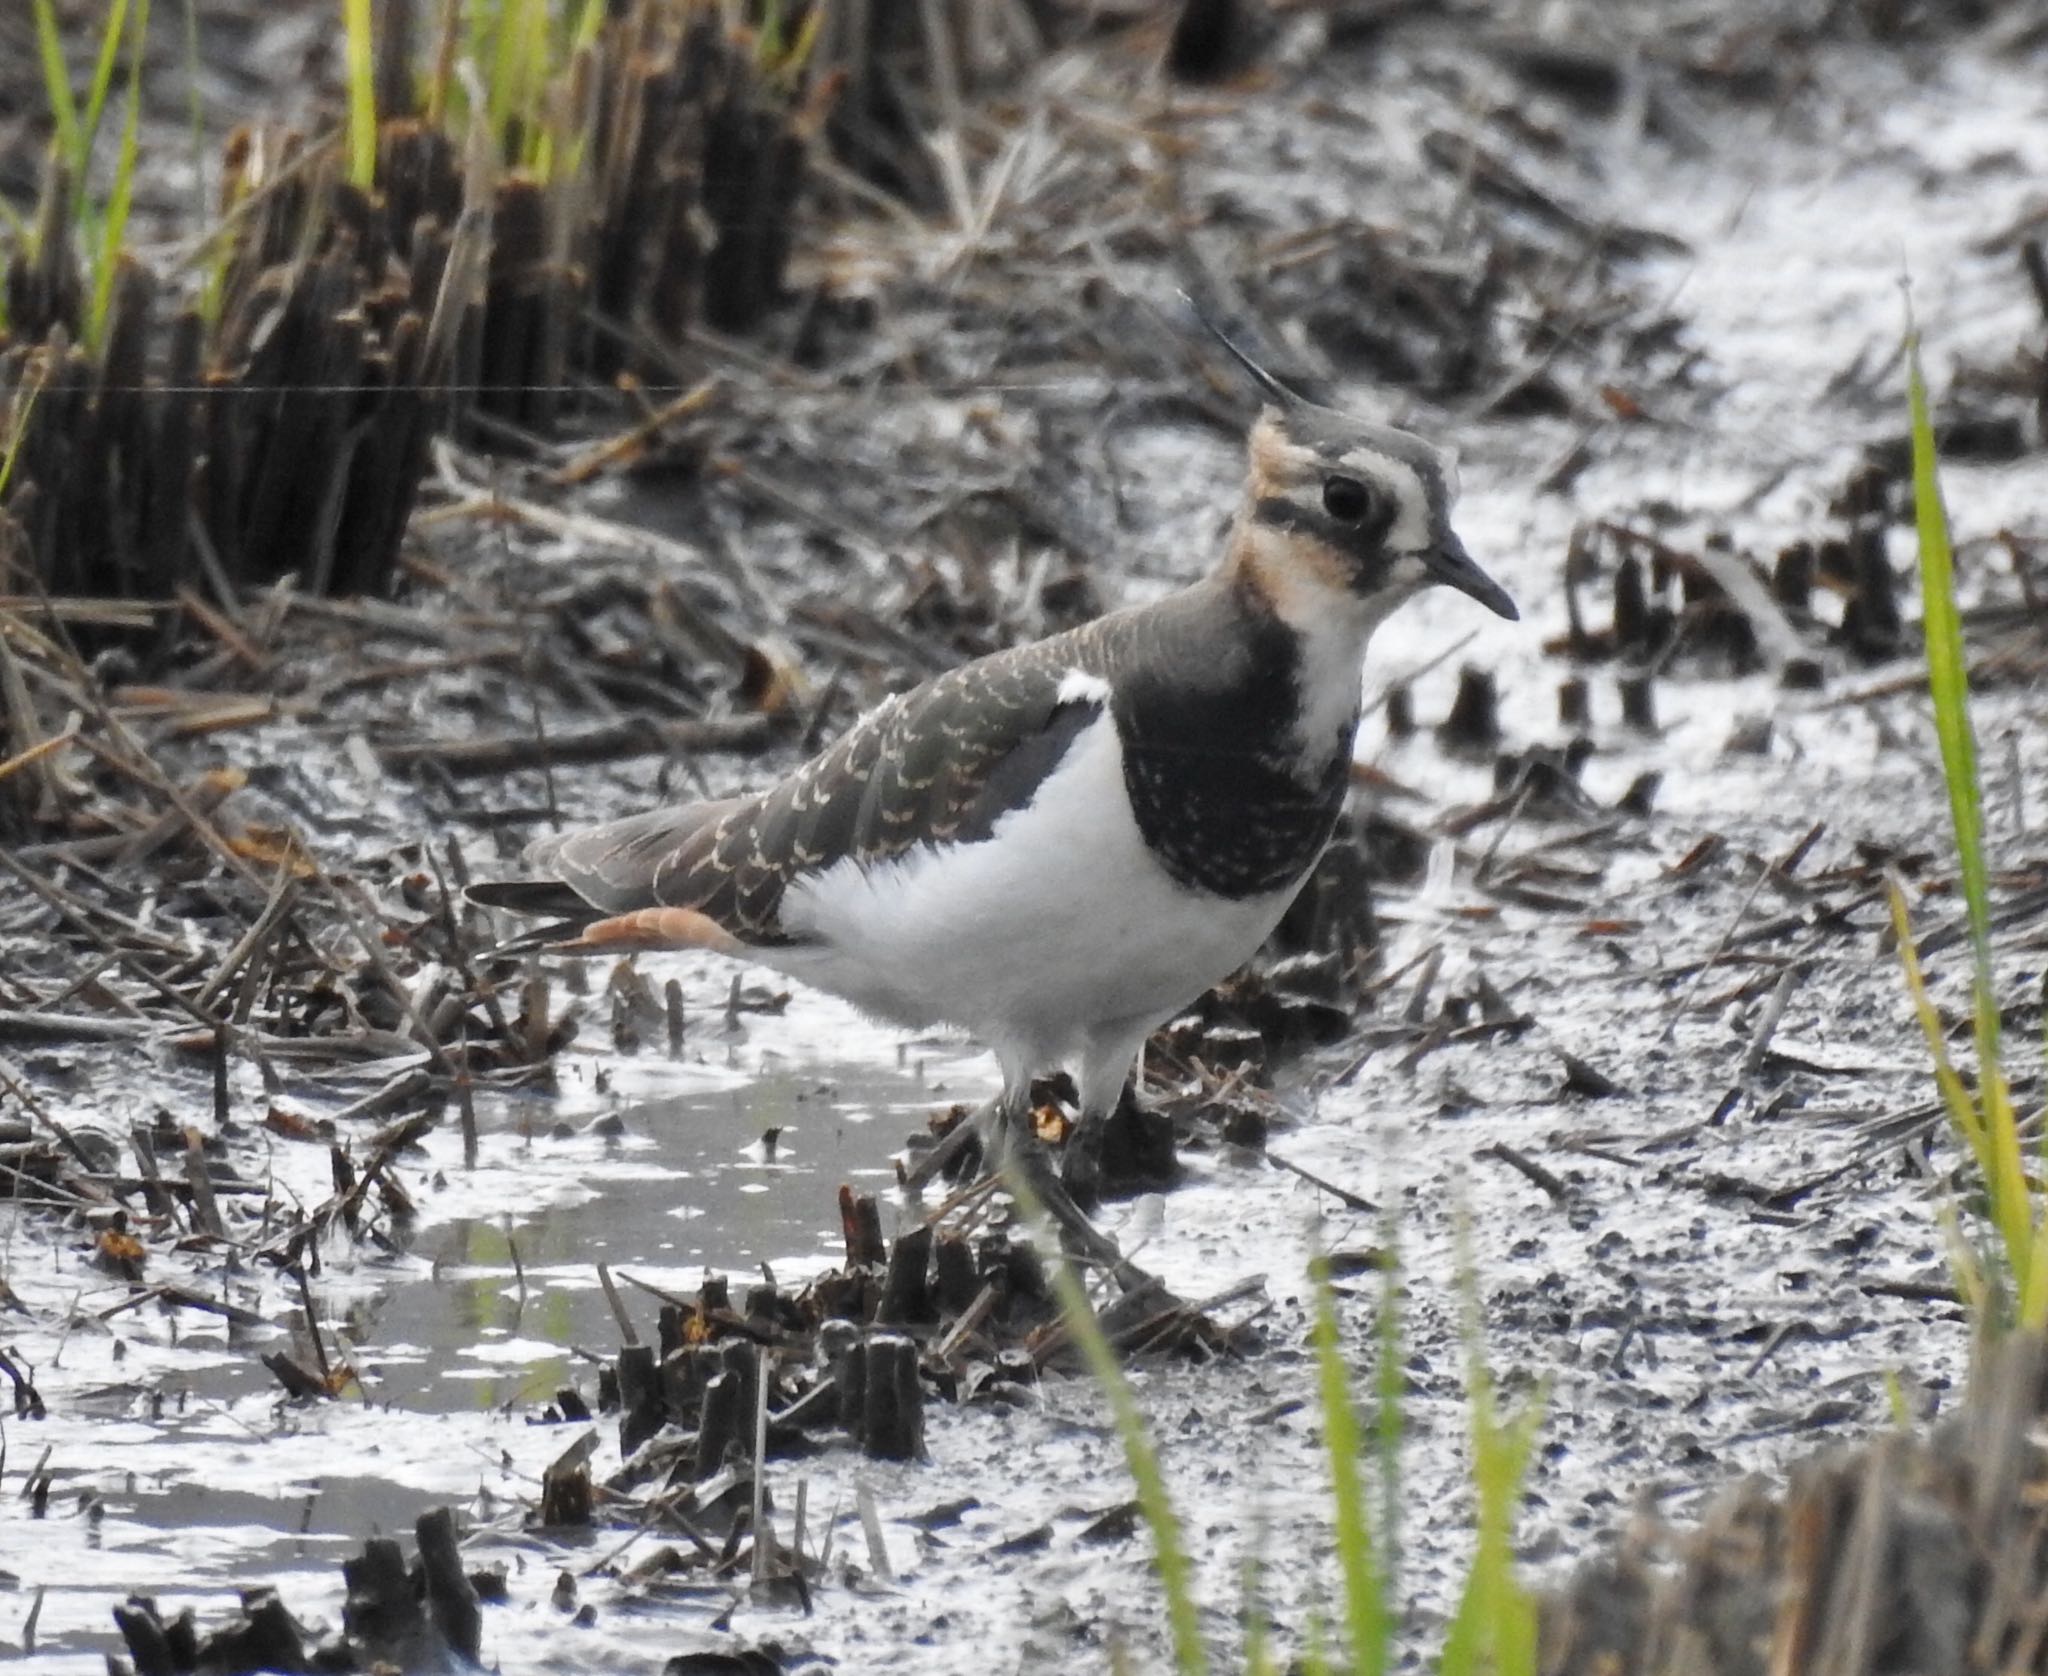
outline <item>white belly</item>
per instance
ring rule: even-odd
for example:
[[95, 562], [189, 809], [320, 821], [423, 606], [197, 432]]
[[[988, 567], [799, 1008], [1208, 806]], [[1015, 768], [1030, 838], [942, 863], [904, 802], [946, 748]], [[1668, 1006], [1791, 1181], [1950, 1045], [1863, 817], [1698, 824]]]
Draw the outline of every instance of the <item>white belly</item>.
[[986, 841], [911, 854], [868, 869], [847, 861], [787, 890], [780, 913], [785, 928], [813, 942], [774, 952], [773, 963], [789, 975], [842, 995], [872, 1013], [914, 1026], [947, 1023], [965, 1029], [1004, 1056], [1039, 1070], [1079, 1052], [1083, 1033], [1114, 1022], [1156, 1025], [1242, 964], [1263, 943], [1298, 887], [1235, 901], [1179, 886], [1161, 869], [1143, 843], [1124, 790], [1121, 743], [1107, 713], [1082, 733], [1031, 805], [1002, 818]]

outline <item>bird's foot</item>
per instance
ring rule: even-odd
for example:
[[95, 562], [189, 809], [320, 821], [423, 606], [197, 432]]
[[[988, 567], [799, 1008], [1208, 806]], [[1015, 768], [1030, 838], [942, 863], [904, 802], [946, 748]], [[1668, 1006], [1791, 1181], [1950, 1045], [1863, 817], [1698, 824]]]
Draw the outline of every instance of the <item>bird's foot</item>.
[[1104, 1193], [1103, 1149], [1105, 1122], [1099, 1115], [1083, 1113], [1067, 1136], [1060, 1155], [1060, 1179], [1078, 1206], [1092, 1210], [1100, 1204]]
[[1003, 1178], [1022, 1199], [1035, 1200], [1059, 1230], [1062, 1244], [1070, 1254], [1108, 1268], [1126, 1291], [1151, 1279], [1123, 1257], [1116, 1241], [1095, 1226], [1053, 1166], [1051, 1156], [1032, 1131], [1028, 1116], [1005, 1110], [998, 1114], [990, 1139], [990, 1170]]
[[1114, 1111], [1107, 1114], [1082, 1113], [1062, 1150], [1061, 1171], [1065, 1185], [1079, 1203], [1092, 1208], [1107, 1199], [1169, 1189], [1180, 1177], [1172, 1119], [1140, 1101], [1132, 1089], [1127, 1088]]

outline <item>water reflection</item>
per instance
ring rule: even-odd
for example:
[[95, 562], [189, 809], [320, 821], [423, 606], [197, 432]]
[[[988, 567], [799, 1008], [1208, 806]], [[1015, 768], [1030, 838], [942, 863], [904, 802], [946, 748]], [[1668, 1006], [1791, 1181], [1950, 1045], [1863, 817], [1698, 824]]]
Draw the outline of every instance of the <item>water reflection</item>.
[[[911, 1070], [860, 1069], [826, 1087], [796, 1067], [763, 1068], [741, 1086], [699, 1087], [623, 1103], [583, 1123], [535, 1124], [535, 1111], [509, 1105], [485, 1121], [485, 1167], [521, 1176], [532, 1207], [503, 1218], [460, 1218], [422, 1231], [411, 1253], [431, 1270], [350, 1303], [338, 1323], [376, 1401], [404, 1408], [458, 1411], [543, 1403], [566, 1381], [590, 1386], [594, 1362], [614, 1352], [619, 1334], [596, 1274], [597, 1263], [671, 1292], [692, 1293], [709, 1270], [749, 1282], [769, 1268], [781, 1282], [796, 1280], [839, 1255], [835, 1189], [842, 1181], [885, 1191], [894, 1181], [892, 1154], [941, 1098]], [[644, 1330], [650, 1330], [656, 1301], [625, 1283], [621, 1294]]]

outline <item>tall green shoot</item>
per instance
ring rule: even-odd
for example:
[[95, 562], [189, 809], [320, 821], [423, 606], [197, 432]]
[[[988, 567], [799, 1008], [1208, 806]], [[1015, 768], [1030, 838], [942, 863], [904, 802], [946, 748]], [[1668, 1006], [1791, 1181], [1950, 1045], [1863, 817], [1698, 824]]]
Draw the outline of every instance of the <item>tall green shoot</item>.
[[370, 0], [342, 0], [346, 49], [348, 181], [364, 193], [375, 186], [378, 114], [376, 109], [375, 44]]
[[606, 18], [606, 0], [584, 0], [570, 33], [568, 46], [570, 57], [595, 45]]
[[35, 25], [45, 94], [52, 118], [56, 151], [73, 172], [74, 180], [82, 164], [81, 128], [53, 0], [34, 0]]
[[[120, 263], [138, 162], [143, 68], [148, 20], [148, 1], [110, 0], [82, 112], [71, 87], [54, 0], [33, 0], [40, 67], [54, 130], [54, 149], [69, 185], [67, 202], [56, 206], [48, 228], [82, 225], [92, 285], [81, 334], [88, 349], [97, 349], [103, 341]], [[120, 148], [104, 211], [95, 220], [87, 184], [91, 158], [124, 43], [128, 46], [127, 101]]]
[[[1325, 1447], [1329, 1461], [1346, 1630], [1351, 1652], [1350, 1670], [1358, 1676], [1379, 1676], [1389, 1667], [1394, 1629], [1387, 1567], [1375, 1552], [1372, 1511], [1368, 1508], [1360, 1466], [1365, 1440], [1351, 1396], [1349, 1371], [1342, 1356], [1333, 1291], [1324, 1262], [1319, 1257], [1314, 1264], [1312, 1339], [1317, 1368]], [[1383, 1273], [1382, 1322], [1393, 1316], [1398, 1275], [1390, 1265]]]
[[1974, 1274], [1959, 1260], [1958, 1277], [1966, 1294], [1984, 1299], [1995, 1319], [1983, 1323], [1995, 1329], [2013, 1323], [2033, 1330], [2048, 1326], [2048, 1236], [2026, 1172], [2017, 1117], [2002, 1064], [1999, 1009], [1992, 975], [1988, 876], [1983, 843], [1983, 804], [1968, 692], [1968, 664], [1955, 592], [1951, 533], [1939, 479], [1937, 451], [1920, 361], [1918, 334], [1909, 327], [1906, 347], [1914, 497], [1928, 679], [1950, 810], [1973, 963], [1972, 1012], [1979, 1084], [1974, 1096], [1954, 1067], [1914, 949], [1903, 894], [1892, 884], [1891, 907], [1908, 988], [1935, 1067], [1937, 1084], [1952, 1122], [1970, 1150], [1983, 1181], [2003, 1260]]
[[46, 354], [36, 361], [35, 382], [17, 387], [9, 416], [9, 421], [4, 441], [0, 441], [0, 503], [3, 503], [21, 452], [26, 442], [30, 420], [48, 376], [48, 359]]
[[1448, 1631], [1439, 1666], [1440, 1676], [1536, 1676], [1539, 1627], [1535, 1605], [1514, 1573], [1513, 1531], [1544, 1406], [1540, 1392], [1510, 1418], [1501, 1413], [1495, 1384], [1486, 1360], [1477, 1275], [1470, 1256], [1468, 1234], [1460, 1227], [1460, 1289], [1463, 1294], [1473, 1457], [1472, 1474], [1478, 1505], [1475, 1553], [1458, 1608]]
[[87, 172], [127, 26], [129, 0], [112, 0], [103, 28], [83, 114], [79, 110], [70, 82], [54, 0], [34, 0], [38, 49], [45, 94], [51, 112], [56, 151], [70, 181], [71, 201], [62, 206], [62, 221], [84, 221], [90, 201], [86, 188]]
[[491, 125], [508, 162], [531, 163], [542, 137], [539, 116], [551, 68], [551, 22], [547, 0], [498, 0], [493, 48], [487, 72]]
[[605, 18], [605, 0], [584, 0], [569, 35], [563, 68], [557, 76], [550, 104], [555, 111], [535, 150], [534, 165], [535, 173], [545, 180], [559, 173], [572, 180], [582, 172], [589, 134], [577, 97], [582, 67], [594, 52]]
[[[1165, 1595], [1175, 1670], [1182, 1676], [1206, 1676], [1209, 1665], [1193, 1591], [1191, 1562], [1160, 1465], [1124, 1370], [1101, 1327], [1082, 1283], [1064, 1254], [1053, 1266], [1052, 1280], [1068, 1326], [1094, 1378], [1105, 1392], [1136, 1488], [1139, 1508], [1154, 1541], [1154, 1566]], [[1020, 1185], [1017, 1196], [1036, 1227], [1051, 1227], [1034, 1195]]]
[[[1397, 1663], [1400, 1612], [1394, 1574], [1400, 1508], [1371, 1509], [1362, 1465], [1368, 1455], [1398, 1446], [1403, 1389], [1399, 1370], [1398, 1267], [1388, 1259], [1376, 1333], [1380, 1354], [1379, 1417], [1369, 1436], [1355, 1408], [1337, 1324], [1334, 1293], [1321, 1259], [1313, 1264], [1311, 1333], [1325, 1448], [1330, 1460], [1345, 1632], [1333, 1652], [1328, 1624], [1317, 1614], [1306, 1623], [1301, 1670], [1312, 1676], [1382, 1676]], [[1476, 1514], [1476, 1554], [1436, 1668], [1440, 1676], [1535, 1676], [1538, 1622], [1534, 1603], [1514, 1575], [1512, 1537], [1541, 1418], [1541, 1396], [1504, 1417], [1485, 1360], [1476, 1282], [1470, 1262], [1460, 1259], [1465, 1297]], [[1052, 1277], [1067, 1328], [1106, 1395], [1155, 1547], [1154, 1569], [1165, 1597], [1175, 1670], [1179, 1676], [1206, 1676], [1213, 1658], [1201, 1638], [1191, 1567], [1181, 1528], [1126, 1376], [1071, 1265], [1061, 1256]], [[1261, 1603], [1255, 1557], [1247, 1567], [1245, 1676], [1271, 1676], [1280, 1667]], [[1035, 1195], [1021, 1182], [1012, 1188], [1027, 1216], [1057, 1250]], [[1399, 1476], [1381, 1461], [1381, 1485], [1398, 1486]]]
[[[132, 15], [125, 111], [119, 153], [95, 253], [92, 290], [84, 336], [87, 348], [97, 351], [104, 343], [116, 280], [119, 272], [139, 155], [139, 138], [149, 7], [148, 0], [138, 0]], [[117, 6], [125, 7], [125, 0], [117, 0]]]
[[88, 91], [86, 107], [76, 135], [77, 151], [71, 161], [82, 184], [86, 163], [96, 143], [99, 127], [112, 86], [128, 16], [128, 0], [111, 0]]
[[1992, 988], [1987, 868], [1984, 860], [1982, 797], [1968, 691], [1968, 665], [1955, 593], [1951, 533], [1939, 481], [1937, 452], [1920, 361], [1917, 332], [1908, 337], [1907, 354], [1916, 530], [1923, 590], [1923, 617], [1926, 660], [1972, 946], [1978, 1046], [1988, 1068], [1998, 1061], [1999, 1014]]

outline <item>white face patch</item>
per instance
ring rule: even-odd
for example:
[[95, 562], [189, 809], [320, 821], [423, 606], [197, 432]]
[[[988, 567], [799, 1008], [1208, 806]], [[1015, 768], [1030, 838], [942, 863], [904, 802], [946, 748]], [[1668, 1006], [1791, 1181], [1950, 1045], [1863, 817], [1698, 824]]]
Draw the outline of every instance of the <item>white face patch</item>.
[[1431, 547], [1433, 536], [1428, 489], [1420, 474], [1409, 463], [1363, 444], [1347, 451], [1340, 462], [1394, 499], [1395, 513], [1383, 545], [1397, 552], [1419, 553]]

